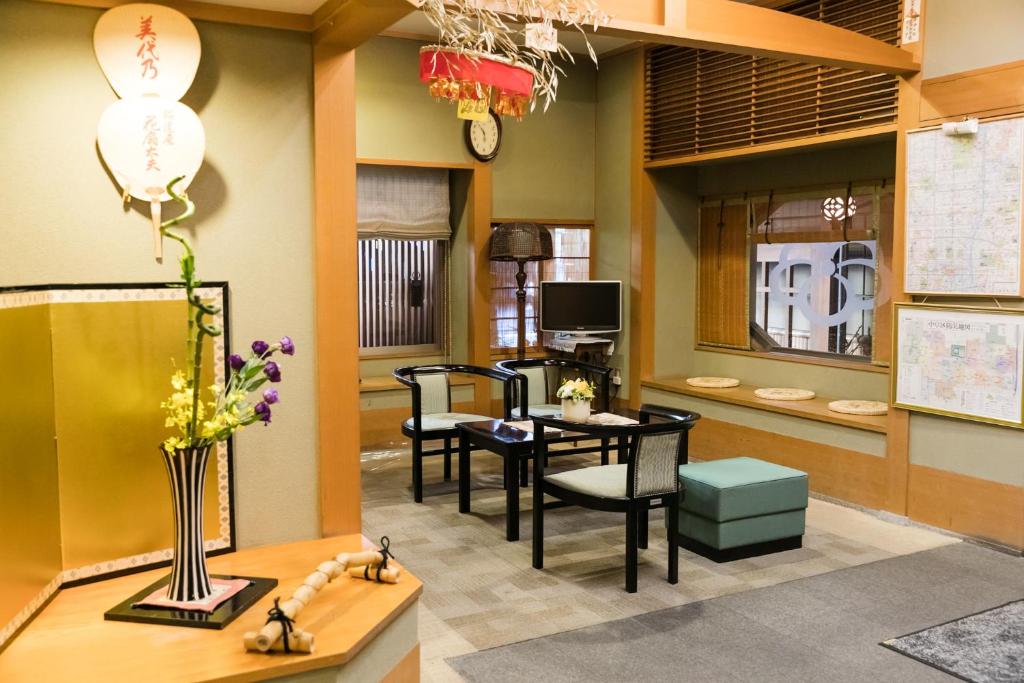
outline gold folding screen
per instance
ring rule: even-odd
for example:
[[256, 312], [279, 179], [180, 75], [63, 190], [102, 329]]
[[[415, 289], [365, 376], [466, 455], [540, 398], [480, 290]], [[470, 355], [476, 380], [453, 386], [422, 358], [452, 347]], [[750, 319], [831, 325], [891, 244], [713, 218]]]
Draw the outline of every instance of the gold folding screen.
[[[142, 568], [170, 560], [173, 535], [169, 488], [157, 446], [168, 434], [159, 404], [170, 392], [171, 372], [184, 366], [186, 306], [182, 290], [159, 285], [124, 287], [53, 288], [0, 292], [0, 356], [5, 362], [0, 377], [0, 435], [0, 607], [0, 646], [60, 586]], [[230, 454], [228, 444], [221, 444], [206, 475], [205, 535], [208, 552], [233, 548]], [[202, 386], [224, 381], [226, 338], [209, 339]], [[226, 285], [205, 286], [201, 295], [224, 308], [227, 297]]]

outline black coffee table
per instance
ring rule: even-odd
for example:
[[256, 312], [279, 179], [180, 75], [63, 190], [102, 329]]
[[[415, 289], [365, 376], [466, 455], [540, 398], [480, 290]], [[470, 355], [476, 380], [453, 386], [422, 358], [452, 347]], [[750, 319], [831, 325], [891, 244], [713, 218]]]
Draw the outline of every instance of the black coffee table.
[[[519, 541], [519, 484], [527, 486], [528, 462], [533, 458], [533, 434], [509, 425], [499, 420], [458, 423], [459, 437], [458, 473], [459, 481], [459, 513], [470, 513], [470, 449], [474, 447], [495, 453], [504, 459], [504, 476], [506, 495], [506, 540]], [[602, 464], [608, 464], [609, 440], [603, 438], [599, 447], [582, 447], [549, 451], [548, 457], [586, 453], [601, 452]], [[548, 444], [569, 442], [592, 438], [578, 433], [565, 431], [557, 434], [549, 434], [545, 440]], [[618, 463], [626, 462], [620, 443], [618, 447]]]

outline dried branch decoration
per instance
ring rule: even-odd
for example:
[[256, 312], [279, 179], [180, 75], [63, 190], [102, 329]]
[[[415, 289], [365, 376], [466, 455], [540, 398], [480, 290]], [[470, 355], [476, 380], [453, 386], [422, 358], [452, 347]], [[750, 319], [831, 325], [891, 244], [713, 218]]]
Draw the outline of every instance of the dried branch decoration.
[[440, 45], [470, 59], [483, 57], [496, 58], [505, 63], [527, 67], [535, 73], [530, 108], [532, 112], [538, 99], [543, 97], [545, 111], [556, 98], [559, 79], [566, 72], [554, 62], [556, 56], [575, 64], [572, 53], [557, 39], [552, 51], [529, 44], [527, 37], [531, 25], [542, 24], [554, 31], [554, 21], [569, 29], [576, 30], [583, 37], [590, 59], [597, 65], [597, 57], [586, 33], [586, 26], [596, 30], [610, 21], [610, 16], [601, 10], [596, 0], [499, 0], [492, 2], [477, 0], [423, 0], [420, 9], [438, 30]]

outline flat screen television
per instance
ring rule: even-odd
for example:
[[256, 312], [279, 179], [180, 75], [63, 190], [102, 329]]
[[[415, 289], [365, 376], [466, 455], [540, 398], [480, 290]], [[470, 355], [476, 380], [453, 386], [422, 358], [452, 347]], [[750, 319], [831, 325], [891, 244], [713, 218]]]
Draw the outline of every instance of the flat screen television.
[[540, 287], [540, 327], [543, 332], [582, 334], [597, 332], [617, 332], [621, 330], [622, 305], [622, 281], [542, 281]]

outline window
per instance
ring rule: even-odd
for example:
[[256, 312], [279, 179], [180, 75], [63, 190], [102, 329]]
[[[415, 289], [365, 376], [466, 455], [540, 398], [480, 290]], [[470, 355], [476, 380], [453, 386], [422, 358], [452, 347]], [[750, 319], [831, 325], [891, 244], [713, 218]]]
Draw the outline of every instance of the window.
[[[534, 350], [540, 349], [538, 290], [540, 280], [578, 281], [590, 279], [590, 242], [592, 225], [546, 225], [552, 236], [554, 258], [548, 261], [527, 263], [526, 300], [525, 312], [527, 349]], [[500, 352], [515, 351], [517, 343], [517, 314], [515, 275], [519, 266], [514, 262], [491, 262], [491, 316], [490, 327], [491, 349]]]
[[804, 354], [852, 360], [888, 362], [889, 308], [887, 280], [890, 257], [893, 208], [891, 187], [880, 184], [763, 195], [745, 199], [707, 200], [701, 209], [698, 268], [698, 344], [759, 351]]
[[447, 242], [440, 240], [360, 239], [358, 245], [359, 303], [359, 343], [361, 349], [385, 354], [404, 346], [403, 351], [443, 351], [445, 284]]
[[[359, 343], [364, 355], [396, 353], [445, 353], [447, 346], [447, 257], [451, 233], [449, 175], [445, 169], [359, 164], [357, 172]], [[339, 296], [351, 296], [346, 291]]]

